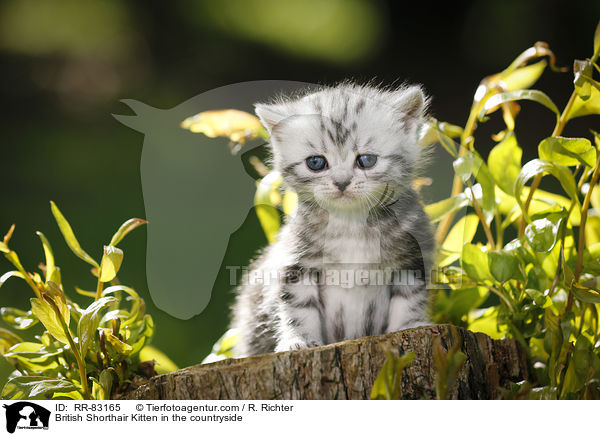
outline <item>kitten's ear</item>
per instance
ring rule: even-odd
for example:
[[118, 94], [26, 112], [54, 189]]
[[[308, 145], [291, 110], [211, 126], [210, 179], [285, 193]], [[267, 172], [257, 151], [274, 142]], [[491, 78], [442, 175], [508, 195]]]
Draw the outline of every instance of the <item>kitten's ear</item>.
[[421, 87], [417, 86], [413, 86], [396, 92], [396, 98], [394, 104], [395, 111], [398, 115], [405, 126], [409, 129], [420, 123], [424, 115], [427, 103], [427, 99]]
[[272, 133], [272, 130], [276, 125], [289, 116], [284, 105], [278, 104], [271, 105], [267, 104], [259, 104], [255, 104], [255, 113], [259, 118], [261, 122], [270, 134]]

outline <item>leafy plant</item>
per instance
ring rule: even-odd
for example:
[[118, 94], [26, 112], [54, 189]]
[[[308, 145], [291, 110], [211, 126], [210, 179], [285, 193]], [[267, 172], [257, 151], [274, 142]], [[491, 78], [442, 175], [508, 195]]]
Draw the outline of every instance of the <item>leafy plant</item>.
[[410, 352], [401, 356], [396, 356], [390, 347], [386, 347], [384, 351], [386, 357], [383, 365], [373, 385], [370, 398], [374, 400], [397, 400], [401, 398], [401, 379], [403, 370], [413, 361], [416, 356], [414, 352]]
[[0, 243], [0, 251], [15, 268], [0, 277], [0, 287], [11, 277], [17, 277], [26, 281], [35, 296], [30, 299], [31, 309], [25, 310], [4, 306], [0, 313], [3, 321], [15, 330], [29, 330], [41, 324], [43, 331], [35, 337], [35, 341], [26, 341], [13, 332], [0, 328], [0, 352], [16, 368], [1, 392], [2, 399], [47, 399], [62, 398], [85, 399], [108, 399], [126, 389], [145, 371], [146, 376], [154, 374], [154, 362], [140, 363], [140, 352], [153, 353], [147, 345], [154, 334], [154, 324], [150, 315], [145, 313], [145, 301], [131, 288], [120, 284], [116, 277], [123, 259], [123, 251], [117, 246], [128, 233], [147, 222], [134, 217], [120, 227], [103, 250], [100, 263], [82, 249], [70, 225], [56, 205], [51, 201], [51, 210], [67, 244], [74, 254], [92, 266], [91, 272], [96, 278], [96, 290], [92, 292], [76, 288], [76, 292], [93, 300], [87, 307], [80, 307], [65, 294], [61, 277], [61, 269], [56, 265], [52, 247], [43, 233], [37, 232], [41, 240], [46, 260], [39, 266], [42, 274], [29, 272], [22, 265], [17, 254], [8, 246], [15, 227], [14, 224]]
[[[554, 56], [545, 43], [539, 43], [524, 52], [504, 71], [484, 79], [477, 90], [466, 126], [449, 131], [434, 119], [430, 122], [424, 136], [437, 137], [454, 159], [455, 178], [451, 198], [428, 206], [426, 210], [437, 224], [436, 238], [440, 246], [439, 265], [442, 269], [441, 280], [449, 289], [439, 290], [433, 313], [435, 322], [449, 322], [486, 333], [496, 338], [513, 337], [524, 347], [536, 372], [537, 388], [525, 382], [504, 392], [508, 398], [595, 398], [600, 395], [597, 380], [600, 375], [600, 333], [598, 317], [600, 261], [600, 190], [597, 185], [600, 171], [600, 134], [590, 130], [590, 138], [573, 138], [561, 136], [568, 122], [576, 117], [600, 114], [600, 84], [593, 77], [600, 51], [600, 24], [595, 32], [593, 55], [588, 59], [574, 63], [574, 90], [563, 111], [542, 91], [529, 88], [536, 82], [548, 64], [554, 69]], [[538, 157], [521, 165], [522, 152], [514, 131], [519, 108], [517, 101], [526, 99], [537, 102], [555, 114], [557, 122], [549, 137], [540, 137]], [[495, 111], [501, 112], [506, 128], [492, 137], [497, 143], [485, 161], [475, 148], [477, 126]], [[545, 175], [555, 178], [564, 193], [557, 194], [538, 189]], [[455, 223], [455, 213], [464, 207], [474, 211]], [[474, 240], [478, 227], [486, 239], [481, 242]], [[458, 258], [461, 265], [453, 265]]]
[[[519, 55], [505, 70], [483, 79], [476, 91], [466, 124], [461, 127], [430, 118], [422, 131], [421, 146], [426, 147], [439, 143], [451, 155], [455, 175], [450, 197], [425, 207], [436, 227], [438, 285], [432, 309], [432, 319], [439, 323], [450, 323], [488, 334], [494, 338], [514, 338], [524, 347], [537, 376], [536, 385], [524, 382], [503, 390], [508, 398], [600, 398], [600, 291], [598, 287], [600, 272], [600, 134], [591, 130], [588, 138], [562, 136], [565, 126], [574, 118], [600, 114], [600, 82], [593, 77], [600, 72], [600, 22], [593, 37], [593, 50], [591, 58], [574, 61], [573, 93], [562, 111], [546, 93], [532, 88], [548, 66], [555, 72], [566, 70], [557, 67], [554, 54], [545, 43], [539, 42]], [[255, 200], [258, 216], [269, 240], [273, 240], [280, 225], [279, 207], [288, 215], [293, 213], [296, 200], [290, 190], [282, 187], [280, 175], [267, 169], [263, 162], [254, 162], [258, 173], [264, 176], [257, 184]], [[556, 123], [549, 136], [540, 136], [537, 158], [522, 164], [523, 151], [514, 132], [522, 100], [534, 101], [555, 115]], [[505, 128], [491, 137], [495, 144], [486, 159], [476, 149], [477, 127], [495, 113], [501, 114]], [[447, 355], [438, 353], [436, 359], [446, 369], [439, 379], [437, 396], [443, 398], [461, 363], [461, 352], [457, 349]], [[397, 392], [392, 380], [398, 380], [398, 358], [389, 354], [381, 374], [388, 374], [387, 382], [379, 379], [373, 395], [378, 398], [393, 398]], [[539, 189], [544, 176], [550, 176], [561, 186], [561, 194]], [[253, 120], [254, 137], [265, 137], [264, 129]], [[463, 218], [456, 219], [458, 211], [465, 211]], [[218, 116], [209, 122], [220, 122]]]

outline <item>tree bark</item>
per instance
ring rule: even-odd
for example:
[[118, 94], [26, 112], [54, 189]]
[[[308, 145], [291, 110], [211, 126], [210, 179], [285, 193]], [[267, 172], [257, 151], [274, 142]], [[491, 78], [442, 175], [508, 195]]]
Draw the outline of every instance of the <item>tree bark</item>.
[[400, 355], [411, 351], [417, 353], [415, 358], [402, 372], [401, 399], [435, 399], [436, 370], [433, 358], [433, 344], [436, 337], [440, 337], [443, 348], [448, 351], [457, 341], [462, 341], [461, 350], [468, 357], [458, 373], [457, 380], [448, 390], [448, 399], [494, 399], [499, 397], [499, 387], [506, 387], [510, 381], [516, 382], [531, 379], [525, 352], [515, 340], [493, 340], [484, 334], [456, 328], [457, 336], [453, 335], [449, 325], [434, 325], [377, 336], [361, 338], [315, 348], [256, 356], [242, 359], [230, 359], [209, 364], [197, 365], [152, 378], [146, 384], [124, 395], [125, 399], [149, 400], [239, 399], [251, 400], [292, 399], [369, 399], [372, 386], [385, 360], [383, 346], [389, 347]]

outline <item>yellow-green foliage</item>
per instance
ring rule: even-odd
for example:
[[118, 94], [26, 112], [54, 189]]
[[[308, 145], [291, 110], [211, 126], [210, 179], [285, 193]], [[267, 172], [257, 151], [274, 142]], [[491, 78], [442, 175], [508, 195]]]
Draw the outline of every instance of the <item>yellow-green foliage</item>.
[[[147, 222], [136, 218], [126, 221], [117, 231], [104, 249], [100, 263], [82, 249], [70, 225], [56, 205], [51, 201], [51, 210], [67, 244], [74, 254], [92, 266], [92, 274], [98, 279], [95, 293], [76, 288], [77, 292], [93, 300], [88, 307], [81, 307], [67, 297], [62, 284], [61, 270], [55, 263], [53, 251], [47, 238], [39, 231], [46, 262], [40, 265], [43, 275], [26, 271], [15, 252], [9, 246], [14, 224], [0, 243], [0, 250], [15, 268], [0, 277], [0, 287], [9, 277], [19, 277], [27, 282], [35, 297], [30, 299], [32, 309], [24, 310], [4, 306], [0, 312], [4, 322], [15, 330], [26, 330], [41, 324], [41, 329], [34, 342], [25, 341], [11, 331], [0, 329], [0, 353], [16, 368], [1, 392], [2, 399], [45, 399], [62, 398], [85, 399], [109, 399], [111, 395], [127, 387], [140, 361], [140, 353], [146, 358], [165, 362], [175, 369], [170, 361], [147, 346], [154, 333], [153, 319], [145, 311], [145, 303], [132, 288], [118, 284], [116, 277], [123, 259], [123, 251], [116, 246], [129, 232]], [[112, 285], [104, 288], [105, 283]]]

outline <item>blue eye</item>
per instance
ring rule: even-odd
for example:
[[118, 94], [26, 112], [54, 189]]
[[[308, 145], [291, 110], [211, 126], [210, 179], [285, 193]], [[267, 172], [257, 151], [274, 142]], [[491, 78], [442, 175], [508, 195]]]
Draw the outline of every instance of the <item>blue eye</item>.
[[363, 155], [359, 155], [356, 160], [356, 164], [359, 168], [363, 169], [367, 169], [372, 167], [376, 164], [377, 160], [377, 155], [372, 155], [367, 154]]
[[322, 156], [311, 156], [306, 159], [306, 163], [309, 169], [313, 170], [314, 171], [320, 171], [327, 168], [328, 167], [327, 160]]

